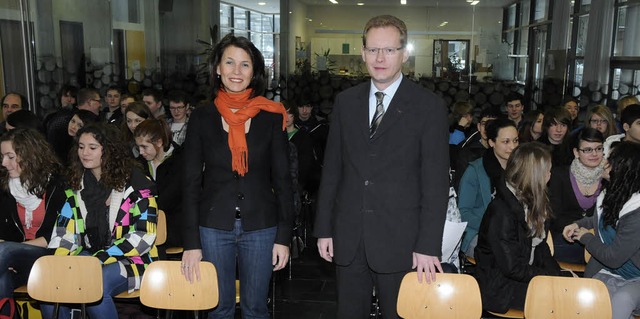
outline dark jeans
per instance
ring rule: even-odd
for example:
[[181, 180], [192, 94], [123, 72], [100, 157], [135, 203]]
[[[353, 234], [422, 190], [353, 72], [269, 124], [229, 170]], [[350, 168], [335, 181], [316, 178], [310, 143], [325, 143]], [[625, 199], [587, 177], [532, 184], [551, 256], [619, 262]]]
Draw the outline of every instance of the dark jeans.
[[[0, 242], [0, 298], [13, 297], [13, 290], [18, 287], [27, 283], [29, 274], [34, 263], [39, 257], [50, 254], [53, 252], [45, 248], [22, 243], [12, 242]], [[11, 267], [14, 271], [8, 270]]]
[[[120, 274], [120, 264], [116, 262], [108, 265], [103, 265], [102, 269], [103, 287], [103, 297], [101, 301], [93, 304], [87, 305], [87, 312], [90, 318], [95, 319], [111, 319], [118, 318], [118, 315], [116, 307], [112, 297], [127, 290], [128, 288], [128, 279]], [[41, 306], [41, 311], [44, 318], [53, 318], [54, 314], [54, 305], [42, 303]], [[70, 319], [70, 307], [62, 306], [59, 311], [59, 319]]]
[[273, 249], [276, 233], [276, 227], [252, 231], [243, 231], [241, 220], [236, 220], [233, 230], [229, 231], [210, 228], [200, 227], [200, 231], [203, 259], [213, 263], [217, 270], [219, 289], [219, 305], [209, 315], [208, 319], [234, 318], [235, 306], [236, 257], [239, 274], [240, 286], [240, 305], [243, 319], [265, 319], [270, 318], [267, 302], [270, 281], [273, 270], [272, 259]]

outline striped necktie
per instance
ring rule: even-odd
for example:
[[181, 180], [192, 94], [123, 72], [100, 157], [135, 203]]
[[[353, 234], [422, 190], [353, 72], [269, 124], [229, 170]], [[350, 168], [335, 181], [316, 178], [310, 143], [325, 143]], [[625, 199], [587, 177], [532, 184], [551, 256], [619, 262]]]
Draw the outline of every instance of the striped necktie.
[[384, 112], [383, 100], [385, 93], [379, 91], [375, 93], [376, 101], [376, 108], [372, 121], [370, 125], [370, 138], [374, 137], [375, 132], [379, 125], [381, 121], [385, 111]]

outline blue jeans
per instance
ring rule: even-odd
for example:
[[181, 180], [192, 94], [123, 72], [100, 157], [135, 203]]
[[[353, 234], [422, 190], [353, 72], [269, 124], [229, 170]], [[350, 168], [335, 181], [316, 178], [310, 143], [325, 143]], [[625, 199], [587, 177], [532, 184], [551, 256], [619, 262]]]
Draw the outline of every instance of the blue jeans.
[[[50, 254], [53, 252], [45, 248], [22, 243], [12, 242], [0, 242], [0, 298], [13, 297], [13, 290], [18, 287], [27, 283], [29, 274], [34, 263], [39, 257]], [[7, 269], [12, 267], [16, 272]]]
[[233, 319], [235, 310], [235, 295], [236, 261], [238, 266], [240, 285], [240, 303], [243, 319], [265, 319], [270, 318], [267, 303], [270, 279], [273, 272], [272, 255], [276, 232], [276, 227], [252, 231], [243, 231], [241, 221], [236, 219], [233, 231], [229, 231], [200, 227], [200, 232], [203, 256], [203, 260], [212, 262], [215, 266], [217, 271], [219, 288], [219, 305], [209, 314], [208, 319]]
[[[118, 262], [102, 266], [103, 287], [103, 297], [101, 301], [93, 304], [87, 305], [87, 312], [90, 318], [95, 319], [111, 319], [118, 318], [117, 310], [112, 298], [114, 296], [127, 290], [128, 288], [128, 282], [127, 278], [120, 275], [120, 267]], [[54, 314], [54, 305], [42, 303], [41, 306], [41, 311], [44, 318], [53, 318]], [[59, 318], [64, 319], [70, 319], [70, 308], [65, 306], [61, 306], [59, 312]]]

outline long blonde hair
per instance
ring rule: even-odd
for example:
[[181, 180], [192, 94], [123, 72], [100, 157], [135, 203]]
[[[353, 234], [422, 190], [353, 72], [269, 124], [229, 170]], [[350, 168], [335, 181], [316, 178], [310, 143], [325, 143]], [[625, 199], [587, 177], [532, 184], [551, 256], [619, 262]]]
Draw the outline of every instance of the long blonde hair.
[[505, 180], [509, 184], [516, 190], [516, 198], [529, 209], [526, 217], [526, 221], [532, 232], [532, 235], [536, 237], [542, 237], [545, 232], [544, 222], [551, 217], [551, 208], [547, 192], [547, 176], [552, 164], [552, 156], [547, 146], [536, 142], [522, 144], [513, 151], [508, 160], [505, 170]]

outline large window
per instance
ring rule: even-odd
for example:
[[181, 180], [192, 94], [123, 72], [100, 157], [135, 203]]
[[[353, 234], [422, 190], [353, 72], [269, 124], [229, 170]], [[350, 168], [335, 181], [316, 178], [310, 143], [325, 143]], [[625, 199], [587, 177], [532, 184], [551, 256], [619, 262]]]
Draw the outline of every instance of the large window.
[[628, 95], [633, 95], [640, 96], [640, 1], [628, 1], [618, 0], [615, 9], [615, 20], [614, 37], [612, 55], [610, 63], [611, 69], [611, 98], [615, 100]]

